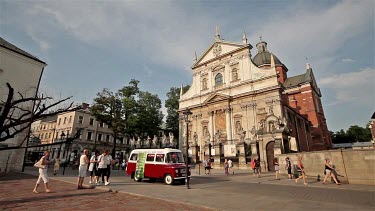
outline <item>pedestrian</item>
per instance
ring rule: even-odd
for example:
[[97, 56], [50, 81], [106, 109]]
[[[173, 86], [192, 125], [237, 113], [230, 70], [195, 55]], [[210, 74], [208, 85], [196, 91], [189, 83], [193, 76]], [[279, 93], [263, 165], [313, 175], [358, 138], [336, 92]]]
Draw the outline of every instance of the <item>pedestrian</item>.
[[54, 162], [54, 175], [56, 175], [59, 170], [60, 166], [60, 162], [61, 162], [59, 158], [56, 158]]
[[228, 172], [232, 172], [233, 175], [234, 173], [233, 163], [231, 159], [229, 159], [228, 162], [229, 169]]
[[38, 190], [38, 188], [41, 182], [41, 180], [43, 180], [45, 189], [45, 192], [49, 193], [51, 191], [48, 186], [49, 178], [47, 172], [48, 168], [48, 164], [54, 162], [49, 160], [49, 151], [45, 151], [43, 157], [37, 162], [40, 163], [41, 167], [39, 167], [39, 176], [35, 186], [33, 190], [33, 193], [39, 193]]
[[337, 185], [340, 185], [341, 184], [338, 180], [335, 174], [335, 170], [332, 163], [329, 158], [326, 158], [325, 161], [325, 169], [324, 171], [325, 177], [323, 181], [323, 183], [324, 185], [326, 181], [328, 177], [334, 178], [333, 179]]
[[286, 164], [285, 169], [287, 170], [288, 176], [288, 180], [292, 180], [293, 176], [292, 175], [291, 168], [292, 170], [291, 165], [291, 163], [289, 157], [286, 157], [285, 161], [286, 159]]
[[126, 160], [124, 158], [121, 165], [122, 166], [122, 170], [125, 170], [126, 168]]
[[256, 157], [254, 163], [255, 161], [255, 168], [259, 178], [261, 177], [261, 168], [260, 161], [259, 157]]
[[[109, 150], [105, 150], [105, 160], [107, 168], [106, 174], [107, 178], [107, 182], [108, 182], [111, 174], [111, 167], [114, 163], [113, 162], [112, 156], [109, 154]], [[104, 176], [103, 174], [102, 179], [102, 183], [105, 183]]]
[[90, 179], [89, 183], [91, 184], [93, 183], [97, 183], [96, 177], [97, 173], [97, 159], [99, 155], [99, 153], [97, 150], [94, 155], [91, 156], [90, 161], [89, 169]]
[[226, 159], [225, 158], [224, 165], [225, 175], [229, 175], [228, 169], [229, 170], [228, 160]]
[[274, 161], [273, 165], [274, 163], [275, 172], [276, 180], [280, 180], [278, 176], [279, 176], [279, 163], [277, 158], [274, 158]]
[[255, 176], [255, 159], [252, 159], [251, 162], [251, 167], [253, 170], [253, 176]]
[[90, 161], [89, 160], [87, 156], [89, 150], [85, 149], [84, 148], [83, 153], [80, 158], [78, 174], [77, 185], [77, 189], [86, 189], [83, 186], [84, 177], [88, 176], [87, 175], [87, 167]]
[[205, 161], [205, 174], [210, 174], [211, 164], [209, 159], [207, 158]]
[[305, 170], [302, 162], [302, 157], [300, 154], [298, 157], [297, 155], [298, 161], [297, 166], [297, 170], [299, 174], [299, 177], [295, 180], [296, 184], [300, 178], [302, 178], [304, 182], [304, 185], [307, 185], [306, 178]]
[[99, 180], [98, 180], [101, 175], [104, 181], [105, 186], [106, 185], [110, 184], [107, 179], [107, 164], [106, 151], [102, 151], [104, 152], [98, 157], [98, 167], [99, 175], [97, 181], [97, 185], [100, 185]]

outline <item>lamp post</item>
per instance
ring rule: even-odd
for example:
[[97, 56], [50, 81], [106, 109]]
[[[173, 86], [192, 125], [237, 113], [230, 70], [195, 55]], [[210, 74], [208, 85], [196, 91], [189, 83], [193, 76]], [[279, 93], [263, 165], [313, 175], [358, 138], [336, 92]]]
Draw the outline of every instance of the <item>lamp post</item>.
[[189, 170], [188, 163], [189, 155], [188, 151], [189, 147], [189, 142], [188, 144], [189, 138], [189, 129], [188, 131], [189, 123], [189, 115], [190, 115], [193, 113], [189, 110], [191, 109], [186, 109], [183, 113], [185, 117], [186, 127], [186, 172], [185, 177], [186, 185], [187, 189], [190, 189], [189, 182], [189, 174], [188, 176]]
[[60, 155], [63, 141], [66, 135], [65, 135], [63, 131], [60, 136], [60, 144], [58, 153], [57, 158], [61, 159], [60, 158]]

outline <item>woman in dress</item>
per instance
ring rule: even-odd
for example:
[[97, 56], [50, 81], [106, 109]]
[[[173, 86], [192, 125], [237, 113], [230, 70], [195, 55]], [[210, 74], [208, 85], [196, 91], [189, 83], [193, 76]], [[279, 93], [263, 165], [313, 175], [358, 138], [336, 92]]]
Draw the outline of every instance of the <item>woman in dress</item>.
[[329, 176], [332, 177], [337, 185], [341, 185], [340, 184], [337, 179], [334, 171], [335, 171], [333, 167], [332, 163], [329, 158], [326, 158], [325, 161], [325, 177], [323, 181], [323, 183], [324, 185], [326, 181]]
[[48, 193], [52, 191], [48, 188], [48, 185], [49, 179], [47, 173], [48, 168], [48, 164], [54, 162], [49, 160], [48, 159], [49, 155], [49, 151], [45, 151], [44, 154], [44, 155], [40, 160], [42, 166], [43, 164], [44, 168], [39, 168], [39, 176], [35, 186], [33, 190], [33, 193], [39, 193], [38, 190], [38, 188], [42, 180], [43, 180], [45, 189], [45, 193], [46, 191]]
[[297, 170], [299, 173], [299, 177], [295, 180], [296, 184], [300, 178], [302, 178], [304, 182], [304, 185], [307, 185], [305, 171], [302, 161], [302, 156], [298, 156]]
[[277, 158], [274, 158], [274, 164], [275, 172], [276, 180], [279, 180], [279, 176], [278, 178], [279, 174], [279, 163]]

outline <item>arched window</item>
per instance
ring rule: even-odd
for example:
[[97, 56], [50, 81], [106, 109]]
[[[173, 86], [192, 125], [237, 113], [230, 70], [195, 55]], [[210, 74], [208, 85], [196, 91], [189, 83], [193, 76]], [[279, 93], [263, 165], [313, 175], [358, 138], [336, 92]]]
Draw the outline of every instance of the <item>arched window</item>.
[[238, 71], [235, 67], [233, 70], [232, 68], [232, 79], [233, 81], [238, 79]]
[[215, 86], [218, 86], [223, 84], [223, 78], [221, 73], [218, 73], [215, 77]]

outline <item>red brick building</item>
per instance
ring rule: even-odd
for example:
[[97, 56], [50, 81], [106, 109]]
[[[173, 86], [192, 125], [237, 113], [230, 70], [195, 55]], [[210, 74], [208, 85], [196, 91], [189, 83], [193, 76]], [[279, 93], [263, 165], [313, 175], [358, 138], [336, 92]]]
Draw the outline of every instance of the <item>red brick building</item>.
[[267, 49], [267, 42], [262, 41], [257, 44], [258, 54], [254, 56], [253, 61], [259, 68], [269, 68], [271, 65], [271, 57], [273, 57], [277, 73], [279, 77], [278, 79], [282, 87], [282, 102], [288, 117], [288, 127], [292, 137], [297, 138], [298, 151], [313, 151], [331, 149], [332, 144], [329, 132], [327, 126], [321, 99], [322, 95], [314, 76], [313, 71], [309, 64], [306, 64], [306, 73], [290, 77], [287, 76], [288, 69], [276, 56], [271, 54]]

